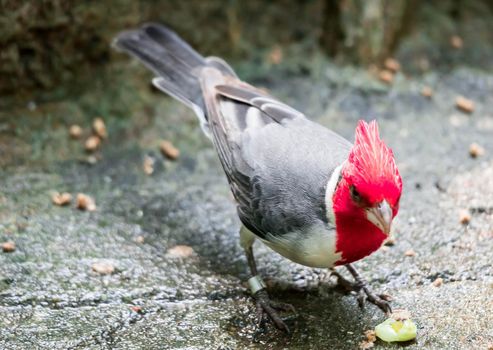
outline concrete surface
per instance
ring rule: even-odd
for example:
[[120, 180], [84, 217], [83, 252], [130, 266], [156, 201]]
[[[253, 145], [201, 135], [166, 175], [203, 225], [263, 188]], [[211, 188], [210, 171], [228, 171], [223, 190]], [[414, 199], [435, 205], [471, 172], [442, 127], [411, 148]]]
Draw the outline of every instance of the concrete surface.
[[[246, 289], [247, 265], [237, 240], [239, 223], [224, 177], [212, 147], [202, 135], [191, 111], [151, 91], [143, 77], [129, 81], [124, 78], [143, 71], [130, 63], [114, 73], [114, 82], [95, 79], [94, 89], [72, 99], [0, 112], [0, 241], [15, 241], [16, 251], [0, 254], [0, 349], [357, 349], [365, 330], [372, 329], [385, 318], [372, 304], [360, 311], [353, 296], [339, 293], [323, 270], [298, 267], [258, 244], [256, 248], [260, 270], [269, 284], [272, 298], [295, 305], [298, 315], [289, 321], [294, 333], [288, 336], [271, 328], [256, 329], [254, 310]], [[379, 118], [382, 136], [395, 151], [405, 186], [399, 215], [394, 230], [397, 243], [356, 264], [375, 288], [393, 295], [393, 307], [409, 309], [418, 327], [418, 340], [404, 346], [408, 349], [490, 349], [493, 344], [493, 158], [493, 74], [461, 67], [446, 73], [431, 72], [419, 78], [407, 78], [400, 73], [390, 89], [363, 71], [323, 64], [313, 76], [275, 76], [263, 82], [273, 93], [350, 139], [358, 118]], [[100, 162], [88, 165], [81, 141], [69, 140], [67, 126], [76, 122], [87, 129], [93, 117], [104, 117], [111, 137], [103, 143]], [[97, 210], [91, 213], [52, 205], [50, 196], [53, 191], [83, 192], [95, 197]], [[163, 159], [158, 150], [159, 139], [171, 139], [182, 152], [176, 162]], [[454, 100], [459, 93], [474, 100], [477, 108], [470, 116], [455, 109]], [[178, 258], [167, 251], [176, 245], [188, 245], [195, 251], [190, 257]], [[101, 276], [90, 268], [99, 261], [114, 265], [114, 274]], [[143, 156], [150, 155], [156, 160], [155, 173], [148, 177], [142, 170]], [[473, 160], [467, 151], [473, 141], [485, 148], [485, 155]], [[473, 212], [469, 226], [458, 221], [461, 208]], [[419, 92], [425, 83], [436, 91], [432, 99], [423, 98]], [[393, 349], [401, 347], [376, 341], [374, 349]], [[438, 277], [444, 278], [442, 287], [431, 284]], [[404, 256], [408, 249], [414, 249], [416, 256]]]

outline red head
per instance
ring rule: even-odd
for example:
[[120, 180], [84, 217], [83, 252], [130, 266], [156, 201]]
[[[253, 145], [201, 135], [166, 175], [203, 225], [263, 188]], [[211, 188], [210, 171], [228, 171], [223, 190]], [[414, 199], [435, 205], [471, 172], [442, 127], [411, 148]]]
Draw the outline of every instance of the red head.
[[402, 181], [395, 162], [392, 150], [388, 148], [380, 138], [376, 120], [369, 123], [360, 120], [355, 133], [355, 141], [348, 158], [341, 170], [341, 179], [333, 195], [333, 209], [336, 221], [337, 238], [336, 243], [336, 250], [343, 255], [337, 264], [343, 264], [358, 260], [378, 249], [389, 233], [392, 219], [397, 215], [402, 188]]

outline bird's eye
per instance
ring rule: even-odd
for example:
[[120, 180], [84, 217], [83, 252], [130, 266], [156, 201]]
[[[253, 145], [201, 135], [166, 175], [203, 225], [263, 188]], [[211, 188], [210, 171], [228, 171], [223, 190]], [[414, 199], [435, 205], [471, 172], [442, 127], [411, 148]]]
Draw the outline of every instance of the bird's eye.
[[353, 201], [357, 202], [361, 202], [362, 198], [360, 194], [356, 189], [355, 186], [351, 186], [350, 189], [350, 193], [353, 200]]

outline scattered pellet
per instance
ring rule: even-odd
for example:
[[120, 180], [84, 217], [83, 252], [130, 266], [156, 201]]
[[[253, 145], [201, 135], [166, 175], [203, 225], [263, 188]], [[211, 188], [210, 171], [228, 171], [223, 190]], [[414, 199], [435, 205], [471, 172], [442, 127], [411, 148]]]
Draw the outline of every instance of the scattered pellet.
[[82, 210], [91, 211], [95, 211], [96, 207], [95, 202], [93, 198], [87, 195], [80, 193], [78, 193], [76, 199], [76, 205], [78, 209]]
[[149, 156], [145, 156], [143, 163], [143, 168], [144, 172], [146, 175], [150, 175], [153, 174], [154, 170], [154, 164], [155, 162], [153, 158]]
[[384, 67], [388, 70], [394, 73], [395, 73], [400, 70], [400, 64], [396, 59], [392, 58], [387, 58], [384, 63]]
[[411, 318], [411, 316], [410, 312], [406, 309], [395, 309], [390, 316], [392, 318], [397, 321], [402, 321], [407, 320]]
[[471, 220], [471, 215], [469, 211], [470, 210], [464, 209], [460, 211], [459, 216], [459, 222], [463, 225], [468, 225]]
[[469, 147], [469, 153], [472, 158], [476, 158], [480, 156], [484, 155], [485, 151], [483, 147], [476, 143], [472, 143]]
[[71, 138], [75, 139], [79, 139], [81, 136], [83, 131], [81, 127], [79, 125], [75, 125], [70, 126], [69, 130], [69, 134]]
[[85, 147], [86, 151], [91, 152], [93, 152], [99, 148], [101, 141], [99, 137], [97, 136], [91, 136], [86, 140], [85, 145]]
[[93, 125], [92, 125], [94, 133], [102, 139], [104, 139], [108, 137], [106, 126], [102, 118], [97, 118], [93, 120]]
[[416, 252], [412, 249], [408, 249], [410, 250], [405, 251], [404, 255], [408, 257], [412, 257], [416, 256]]
[[14, 252], [16, 248], [15, 242], [9, 241], [5, 242], [4, 241], [1, 245], [2, 251], [7, 253], [12, 252]]
[[362, 350], [366, 350], [371, 348], [374, 347], [374, 343], [376, 340], [376, 334], [374, 330], [367, 330], [364, 332], [366, 339], [362, 341], [359, 345], [359, 349]]
[[458, 96], [456, 99], [456, 107], [460, 110], [467, 113], [472, 113], [474, 110], [474, 103], [473, 101], [462, 96]]
[[93, 263], [91, 267], [93, 271], [99, 274], [104, 275], [108, 275], [114, 273], [115, 269], [114, 265], [108, 262], [95, 262], [97, 263]]
[[169, 141], [165, 140], [162, 140], [160, 144], [160, 149], [162, 153], [165, 157], [169, 159], [174, 160], [178, 158], [180, 153], [178, 149]]
[[458, 49], [464, 48], [463, 47], [463, 40], [460, 36], [456, 35], [454, 35], [450, 37], [450, 44], [453, 48]]
[[283, 52], [281, 47], [277, 45], [269, 52], [268, 59], [268, 60], [271, 64], [275, 64], [276, 65], [281, 63], [283, 58]]
[[441, 277], [437, 278], [432, 282], [432, 283], [434, 287], [438, 287], [442, 286], [443, 282], [443, 278], [439, 278]]
[[142, 307], [140, 306], [134, 305], [130, 307], [131, 310], [137, 313], [143, 312], [142, 311]]
[[433, 94], [433, 90], [428, 86], [424, 86], [426, 87], [423, 87], [421, 91], [421, 95], [427, 98], [431, 98]]
[[57, 193], [59, 192], [52, 194], [52, 202], [56, 205], [61, 206], [65, 206], [71, 203], [72, 197], [72, 195], [71, 194], [66, 192], [62, 193]]
[[145, 239], [144, 240], [144, 236], [140, 235], [135, 238], [135, 242], [139, 243], [140, 244], [144, 243]]
[[168, 257], [177, 258], [186, 258], [191, 256], [195, 253], [192, 247], [184, 245], [178, 245], [168, 249], [168, 250], [166, 254]]
[[387, 84], [391, 84], [393, 82], [394, 74], [389, 70], [382, 70], [381, 72], [380, 70], [379, 76], [378, 76], [381, 81], [387, 83]]

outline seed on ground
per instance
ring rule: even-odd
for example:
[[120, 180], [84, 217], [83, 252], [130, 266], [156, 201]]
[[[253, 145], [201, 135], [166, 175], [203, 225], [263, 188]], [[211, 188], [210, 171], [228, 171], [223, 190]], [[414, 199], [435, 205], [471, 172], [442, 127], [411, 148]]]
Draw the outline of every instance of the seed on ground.
[[71, 138], [75, 139], [79, 139], [81, 136], [83, 131], [81, 127], [79, 125], [75, 125], [70, 126], [69, 130], [69, 134]]
[[112, 274], [115, 270], [115, 269], [114, 265], [108, 262], [95, 262], [97, 263], [93, 263], [91, 267], [93, 271], [99, 274], [103, 275], [107, 275]]
[[149, 156], [145, 156], [143, 163], [143, 169], [145, 174], [148, 175], [152, 175], [154, 171], [154, 164], [155, 162], [153, 158]]
[[180, 152], [170, 141], [164, 140], [160, 142], [160, 149], [163, 155], [167, 158], [171, 160], [174, 160], [178, 158], [180, 154]]
[[432, 282], [434, 283], [432, 283], [434, 287], [438, 287], [442, 286], [443, 282], [443, 278], [439, 278], [441, 277], [437, 278]]
[[431, 98], [433, 94], [433, 90], [428, 86], [426, 86], [422, 88], [421, 92], [422, 96], [423, 96], [427, 98]]
[[85, 147], [86, 151], [91, 152], [93, 152], [98, 149], [101, 143], [101, 141], [99, 137], [97, 136], [90, 136], [86, 141], [85, 143]]
[[106, 126], [102, 118], [97, 118], [93, 120], [93, 125], [92, 125], [94, 133], [102, 139], [104, 139], [108, 137]]
[[453, 48], [457, 49], [461, 49], [463, 46], [463, 40], [460, 36], [456, 35], [454, 35], [450, 37], [450, 44]]
[[416, 252], [412, 249], [408, 249], [410, 250], [405, 251], [404, 255], [408, 257], [412, 257], [416, 256]]
[[83, 210], [90, 211], [94, 211], [96, 210], [96, 206], [95, 202], [93, 198], [87, 195], [82, 193], [78, 193], [76, 199], [76, 205], [78, 209]]
[[192, 247], [185, 245], [178, 245], [168, 249], [168, 250], [166, 254], [168, 257], [177, 258], [186, 258], [191, 256], [195, 253]]
[[459, 221], [462, 225], [466, 225], [470, 223], [471, 219], [472, 218], [470, 213], [469, 210], [465, 209], [462, 209], [459, 214]]
[[395, 73], [400, 70], [400, 64], [396, 59], [392, 58], [387, 58], [384, 63], [385, 68], [390, 71], [394, 73]]
[[379, 76], [378, 76], [381, 81], [387, 83], [387, 84], [391, 84], [393, 82], [394, 74], [389, 70], [382, 70], [381, 72], [380, 70]]
[[484, 155], [485, 151], [483, 147], [476, 143], [472, 143], [469, 147], [469, 153], [472, 158], [476, 158], [480, 156]]
[[8, 241], [1, 244], [2, 251], [7, 253], [15, 251], [16, 247], [15, 243], [11, 241]]
[[460, 110], [466, 113], [472, 113], [474, 110], [474, 103], [473, 101], [462, 96], [458, 96], [456, 99], [456, 107]]
[[66, 192], [62, 193], [57, 193], [59, 192], [52, 194], [52, 202], [56, 205], [61, 206], [65, 206], [71, 203], [72, 197], [72, 195], [71, 194]]

